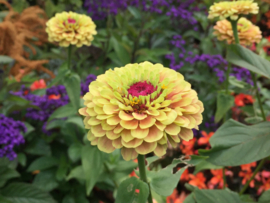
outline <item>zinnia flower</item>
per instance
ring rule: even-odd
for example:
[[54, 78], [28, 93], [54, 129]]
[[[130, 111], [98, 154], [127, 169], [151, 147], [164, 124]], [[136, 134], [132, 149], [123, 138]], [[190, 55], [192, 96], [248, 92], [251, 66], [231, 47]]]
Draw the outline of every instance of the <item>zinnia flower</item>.
[[[261, 32], [259, 28], [251, 23], [250, 21], [243, 17], [242, 16], [237, 23], [237, 27], [239, 40], [241, 45], [250, 45], [255, 42], [258, 43], [262, 38]], [[214, 27], [214, 35], [216, 35], [218, 39], [219, 40], [224, 41], [222, 40], [226, 40], [228, 44], [236, 43], [235, 42], [232, 26], [230, 22], [227, 20], [222, 20], [217, 22], [217, 23]]]
[[124, 67], [106, 71], [106, 73], [97, 77], [97, 80], [91, 83], [89, 87], [89, 92], [83, 97], [86, 107], [79, 110], [80, 114], [86, 116], [84, 120], [85, 128], [90, 129], [87, 136], [92, 145], [96, 145], [102, 151], [109, 153], [113, 152], [116, 148], [121, 148], [121, 152], [125, 160], [135, 159], [138, 154], [145, 154], [153, 152], [158, 156], [163, 156], [166, 152], [168, 140], [174, 148], [180, 142], [180, 138], [187, 141], [193, 138], [193, 128], [198, 129], [198, 126], [202, 121], [203, 104], [198, 99], [196, 91], [192, 90], [190, 84], [186, 82], [181, 74], [159, 64], [154, 65], [148, 62], [137, 64], [129, 64]]
[[253, 3], [253, 0], [241, 0], [239, 1], [227, 1], [216, 3], [210, 7], [208, 18], [211, 19], [217, 17], [221, 18], [219, 19], [221, 20], [225, 19], [229, 17], [233, 20], [237, 20], [239, 17], [239, 15], [245, 14], [243, 15], [253, 14], [257, 14], [259, 10], [258, 4], [257, 3]]
[[64, 47], [68, 47], [70, 45], [77, 45], [75, 46], [80, 47], [83, 45], [91, 46], [91, 41], [93, 41], [93, 35], [97, 34], [96, 30], [96, 26], [95, 24], [90, 17], [72, 12], [63, 12], [57, 14], [47, 22], [47, 26], [46, 31], [48, 33], [49, 37], [49, 41], [54, 42], [59, 42], [59, 45]]

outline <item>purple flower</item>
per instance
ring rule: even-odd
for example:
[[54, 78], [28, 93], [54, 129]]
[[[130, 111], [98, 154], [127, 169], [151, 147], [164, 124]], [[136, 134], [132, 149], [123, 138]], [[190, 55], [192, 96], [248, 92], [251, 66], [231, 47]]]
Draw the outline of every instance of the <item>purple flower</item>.
[[25, 133], [27, 130], [26, 126], [20, 121], [16, 121], [3, 115], [4, 114], [0, 114], [0, 147], [0, 157], [6, 157], [10, 160], [12, 160], [17, 157], [17, 155], [14, 150], [14, 147], [22, 144], [25, 142], [24, 138], [21, 133]]

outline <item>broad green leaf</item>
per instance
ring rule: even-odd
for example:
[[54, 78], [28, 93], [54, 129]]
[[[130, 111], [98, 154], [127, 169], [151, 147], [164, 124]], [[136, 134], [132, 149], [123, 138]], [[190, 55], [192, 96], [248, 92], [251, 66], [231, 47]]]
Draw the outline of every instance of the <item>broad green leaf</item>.
[[51, 150], [50, 145], [47, 144], [44, 140], [45, 139], [38, 138], [34, 140], [26, 146], [25, 151], [26, 152], [30, 154], [38, 155], [42, 155], [49, 156], [51, 155]]
[[212, 147], [210, 150], [199, 150], [199, 154], [202, 155], [208, 156], [210, 157], [206, 160], [215, 165], [224, 166], [238, 166], [244, 164], [250, 163], [264, 158], [270, 155], [270, 122], [263, 122], [252, 126], [248, 126], [240, 123], [231, 119], [230, 119], [220, 127], [210, 139], [210, 143]]
[[25, 154], [23, 153], [19, 153], [17, 156], [18, 162], [23, 166], [27, 165], [26, 164], [27, 158]]
[[3, 203], [12, 203], [9, 199], [1, 195], [0, 196], [0, 202]]
[[124, 65], [130, 63], [131, 59], [131, 57], [127, 50], [124, 47], [121, 43], [122, 42], [116, 41], [118, 40], [114, 37], [111, 38], [112, 45], [119, 60], [121, 61], [122, 65]]
[[72, 123], [79, 127], [80, 128], [84, 130], [85, 128], [82, 117], [80, 116], [73, 116], [75, 117], [70, 117], [65, 121], [68, 123]]
[[24, 137], [25, 137], [29, 134], [35, 130], [35, 128], [27, 122], [23, 122], [25, 125], [27, 129], [26, 133], [24, 133]]
[[51, 115], [48, 120], [49, 121], [53, 119], [59, 118], [63, 118], [71, 116], [76, 114], [77, 112], [73, 106], [69, 103], [70, 104], [67, 104], [56, 109]]
[[60, 158], [59, 165], [58, 163], [58, 168], [56, 174], [56, 179], [59, 181], [63, 180], [66, 177], [69, 166], [68, 161], [68, 157], [67, 159], [66, 154], [62, 154]]
[[215, 190], [217, 189], [211, 190], [200, 190], [196, 188], [194, 192], [195, 198], [197, 203], [242, 203], [242, 202], [238, 194], [234, 192], [227, 190]]
[[56, 203], [56, 202], [48, 193], [41, 190], [37, 188], [33, 185], [25, 183], [13, 183], [1, 190], [1, 194], [8, 199], [13, 203]]
[[14, 59], [8, 56], [4, 55], [0, 55], [0, 64], [8, 64], [13, 62], [14, 60]]
[[183, 203], [197, 203], [195, 199], [194, 193], [192, 193], [186, 197]]
[[20, 177], [20, 174], [14, 169], [9, 168], [6, 166], [1, 166], [0, 169], [0, 186], [1, 188], [4, 184], [5, 186], [6, 181], [13, 178]]
[[250, 50], [240, 45], [236, 45], [232, 44], [227, 46], [227, 51], [228, 49], [226, 59], [233, 64], [238, 66], [243, 67], [251, 71], [264, 76], [268, 78], [270, 78], [270, 63], [268, 60], [264, 59]]
[[73, 73], [65, 78], [63, 82], [66, 88], [67, 93], [69, 97], [71, 103], [75, 109], [77, 112], [80, 107], [80, 95], [81, 91], [80, 84], [80, 79], [79, 75]]
[[47, 192], [51, 191], [59, 186], [58, 182], [56, 180], [55, 173], [55, 169], [51, 170], [42, 171], [36, 175], [34, 181], [33, 180], [33, 185], [37, 187], [39, 189]]
[[255, 199], [254, 201], [249, 194], [243, 194], [245, 195], [241, 195], [240, 198], [243, 203], [255, 203]]
[[73, 178], [75, 178], [79, 180], [85, 180], [85, 176], [84, 171], [82, 166], [78, 166], [74, 168], [73, 168], [70, 173], [67, 177], [66, 179], [67, 181]]
[[83, 145], [79, 143], [75, 143], [71, 145], [68, 149], [68, 155], [72, 162], [74, 162], [78, 161], [81, 157], [82, 149]]
[[132, 161], [119, 161], [114, 169], [114, 171], [119, 172], [124, 172], [129, 173], [133, 171], [134, 169], [135, 168], [136, 168], [138, 164]]
[[118, 189], [118, 190], [115, 203], [142, 203], [146, 202], [149, 194], [149, 188], [147, 184], [139, 179], [134, 177], [132, 177], [127, 179], [122, 182], [121, 183]]
[[98, 179], [103, 170], [103, 164], [104, 160], [103, 156], [103, 152], [102, 152], [96, 147], [89, 145], [87, 145], [82, 148], [82, 165], [85, 176], [86, 184], [86, 194], [89, 195]]
[[234, 103], [234, 97], [231, 95], [220, 92], [219, 92], [217, 96], [217, 109], [215, 115], [215, 121], [216, 123], [220, 121], [231, 107], [233, 107]]
[[195, 167], [194, 174], [198, 173], [200, 171], [210, 169], [219, 169], [223, 168], [222, 166], [218, 166], [211, 163], [205, 160], [203, 161], [197, 165]]
[[28, 168], [27, 171], [30, 172], [37, 170], [42, 170], [50, 168], [54, 166], [57, 166], [58, 165], [58, 161], [55, 157], [47, 156], [43, 156], [45, 157], [41, 157], [32, 162]]
[[246, 87], [250, 86], [250, 85], [243, 81], [241, 81], [237, 79], [235, 79], [237, 78], [233, 76], [229, 76], [229, 83], [234, 86], [242, 89]]
[[256, 117], [251, 117], [245, 118], [245, 122], [246, 122], [250, 124], [255, 124], [259, 123], [263, 121], [262, 117], [254, 116]]
[[269, 203], [270, 201], [270, 190], [268, 190], [264, 192], [263, 193], [259, 199], [258, 203]]

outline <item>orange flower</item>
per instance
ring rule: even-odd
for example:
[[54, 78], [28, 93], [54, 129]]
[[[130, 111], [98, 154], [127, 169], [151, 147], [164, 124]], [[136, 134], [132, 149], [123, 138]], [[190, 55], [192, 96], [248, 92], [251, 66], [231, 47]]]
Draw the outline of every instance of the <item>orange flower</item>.
[[256, 162], [252, 162], [252, 163], [241, 165], [241, 169], [244, 171], [252, 171], [251, 168], [252, 167], [256, 167], [257, 163]]
[[[242, 183], [244, 186], [249, 179], [250, 179], [253, 174], [253, 172], [251, 171], [240, 171], [239, 174], [240, 177], [243, 177], [242, 182]], [[250, 187], [254, 188], [255, 184], [254, 178], [249, 184]]]
[[189, 182], [190, 186], [191, 185], [197, 186], [200, 189], [205, 189], [207, 188], [205, 184], [206, 178], [205, 178], [203, 173], [201, 172], [197, 173], [196, 175], [190, 174], [189, 175], [189, 176], [191, 180]]
[[179, 197], [178, 194], [178, 193], [176, 189], [174, 189], [173, 193], [169, 196], [167, 197], [166, 202], [167, 203], [183, 203], [187, 195], [186, 196], [185, 192], [182, 192]]
[[241, 106], [245, 106], [247, 104], [253, 104], [254, 101], [251, 95], [247, 95], [242, 93], [235, 96], [235, 105], [241, 107]]
[[263, 178], [262, 177], [262, 181], [263, 185], [260, 186], [257, 192], [259, 194], [263, 193], [262, 192], [270, 189], [270, 178], [267, 179]]
[[185, 182], [189, 181], [189, 172], [187, 168], [182, 174], [180, 178], [180, 181], [184, 181]]
[[[211, 186], [210, 187], [217, 185], [219, 186], [217, 187], [221, 189], [222, 188], [223, 188], [224, 181], [223, 180], [223, 169], [219, 169], [215, 170], [211, 170], [211, 172], [213, 176], [209, 182]], [[234, 174], [230, 171], [225, 170], [225, 175], [231, 176]]]
[[30, 87], [31, 91], [35, 91], [34, 90], [46, 88], [46, 81], [45, 83], [44, 79], [40, 79], [40, 80], [34, 82]]
[[61, 95], [57, 95], [53, 94], [48, 96], [49, 100], [56, 100], [60, 99]]
[[198, 143], [198, 145], [209, 145], [209, 141], [210, 139], [214, 134], [214, 132], [211, 132], [207, 134], [205, 131], [201, 131], [201, 135], [202, 133], [203, 137], [199, 138]]
[[193, 155], [194, 153], [194, 147], [196, 140], [196, 138], [191, 139], [193, 140], [187, 141], [183, 140], [180, 145], [180, 148], [183, 154], [189, 155]]

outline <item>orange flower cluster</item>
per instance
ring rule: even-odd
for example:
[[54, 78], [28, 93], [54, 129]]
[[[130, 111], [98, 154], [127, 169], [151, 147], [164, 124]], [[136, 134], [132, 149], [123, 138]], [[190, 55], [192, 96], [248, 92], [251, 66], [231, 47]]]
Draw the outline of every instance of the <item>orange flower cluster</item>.
[[7, 1], [0, 0], [0, 4], [5, 4], [9, 10], [9, 12], [2, 23], [0, 23], [0, 55], [6, 55], [12, 58], [16, 61], [15, 65], [11, 68], [10, 75], [14, 76], [16, 80], [20, 81], [21, 78], [33, 70], [41, 71], [47, 73], [50, 77], [55, 78], [54, 74], [43, 66], [44, 64], [48, 63], [48, 60], [29, 60], [29, 53], [24, 50], [24, 46], [26, 46], [31, 50], [33, 54], [36, 54], [36, 50], [31, 44], [39, 45], [43, 45], [47, 40], [47, 35], [45, 31], [46, 23], [47, 19], [45, 11], [36, 6], [27, 8], [20, 14], [14, 11], [13, 9]]

